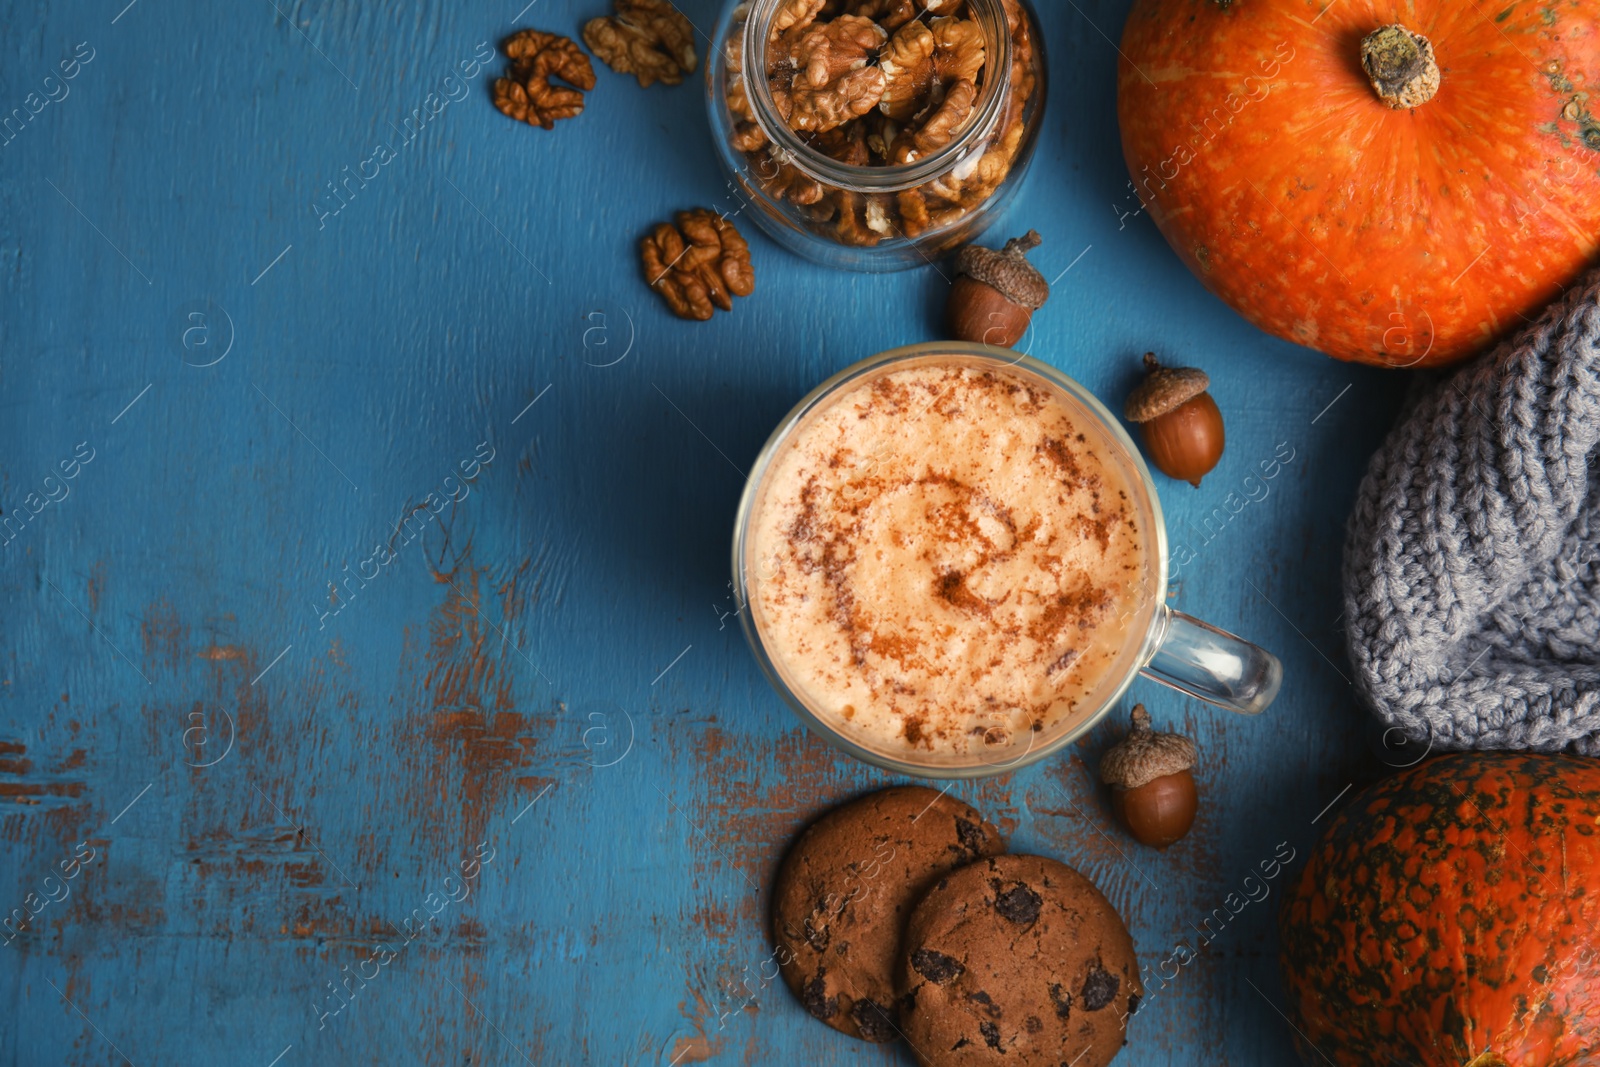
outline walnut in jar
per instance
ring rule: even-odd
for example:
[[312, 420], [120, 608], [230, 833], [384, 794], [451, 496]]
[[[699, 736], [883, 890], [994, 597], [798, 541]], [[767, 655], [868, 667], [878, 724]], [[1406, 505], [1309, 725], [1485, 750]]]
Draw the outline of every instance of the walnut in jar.
[[635, 75], [641, 87], [646, 88], [658, 81], [666, 85], [679, 85], [685, 72], [693, 72], [697, 66], [692, 23], [667, 0], [615, 0], [615, 15], [593, 18], [584, 25], [582, 34], [585, 44], [615, 72]]
[[[985, 206], [1007, 183], [1018, 160], [1030, 148], [1040, 105], [1030, 9], [1019, 0], [745, 0], [734, 9], [715, 47], [730, 59], [719, 82], [726, 109], [713, 117], [725, 142], [743, 161], [735, 176], [758, 196], [758, 219], [853, 247], [915, 245], [936, 252], [970, 240], [986, 220]], [[845, 259], [819, 250], [817, 257], [835, 263]], [[744, 38], [747, 27], [762, 35], [758, 41]]]
[[893, 161], [900, 164], [912, 163], [949, 144], [971, 116], [975, 106], [978, 92], [976, 85], [970, 79], [953, 83], [945, 92], [942, 99], [930, 102], [924, 111], [913, 117], [912, 124], [903, 129], [891, 147]]
[[781, 0], [779, 8], [773, 18], [770, 31], [773, 39], [793, 28], [808, 26], [817, 16], [824, 6], [826, 0]]
[[884, 30], [869, 19], [847, 15], [812, 27], [795, 43], [789, 57], [796, 71], [790, 89], [793, 108], [787, 121], [794, 130], [815, 133], [828, 131], [875, 108], [883, 94], [886, 79], [880, 67], [867, 64], [888, 37]]
[[918, 109], [920, 102], [925, 99], [935, 73], [933, 58], [936, 42], [932, 29], [923, 21], [911, 21], [897, 31], [880, 57], [879, 67], [885, 74], [885, 87], [878, 106], [885, 115], [902, 122], [910, 118]]

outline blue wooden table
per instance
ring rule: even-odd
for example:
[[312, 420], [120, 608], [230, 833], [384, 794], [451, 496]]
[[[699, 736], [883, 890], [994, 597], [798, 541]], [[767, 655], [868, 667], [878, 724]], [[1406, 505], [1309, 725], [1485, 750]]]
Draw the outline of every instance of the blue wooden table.
[[[490, 105], [493, 43], [526, 24], [574, 35], [601, 1], [354, 3], [4, 0], [0, 158], [0, 913], [13, 917], [0, 950], [0, 1064], [909, 1064], [906, 1053], [856, 1044], [813, 1022], [770, 976], [765, 897], [786, 842], [818, 812], [887, 780], [807, 736], [761, 678], [737, 628], [726, 568], [731, 519], [746, 468], [777, 419], [815, 382], [860, 356], [936, 335], [944, 282], [933, 269], [880, 278], [831, 273], [788, 256], [749, 225], [758, 290], [709, 325], [674, 320], [641, 280], [635, 242], [650, 225], [687, 206], [732, 209], [711, 148], [700, 82], [648, 91], [602, 67], [584, 115], [547, 133], [509, 121]], [[1280, 1065], [1293, 1056], [1277, 983], [1274, 912], [1295, 861], [1269, 879], [1261, 865], [1307, 852], [1325, 808], [1374, 771], [1338, 634], [1337, 575], [1344, 517], [1364, 460], [1393, 416], [1403, 379], [1339, 364], [1262, 336], [1201, 289], [1136, 209], [1115, 134], [1114, 71], [1124, 0], [1082, 0], [1042, 13], [1052, 67], [1047, 123], [1025, 190], [1001, 228], [1045, 235], [1035, 259], [1056, 287], [1029, 347], [1118, 406], [1145, 350], [1208, 369], [1230, 433], [1227, 456], [1200, 489], [1164, 481], [1182, 608], [1271, 646], [1285, 661], [1283, 695], [1263, 718], [1230, 717], [1141, 680], [1131, 695], [1199, 739], [1203, 811], [1190, 839], [1163, 854], [1135, 846], [1115, 828], [1091, 770], [1110, 725], [1061, 761], [955, 790], [1009, 832], [1014, 849], [1053, 855], [1088, 872], [1129, 919], [1150, 989], [1119, 1063]], [[716, 5], [694, 0], [685, 11], [707, 29]]]

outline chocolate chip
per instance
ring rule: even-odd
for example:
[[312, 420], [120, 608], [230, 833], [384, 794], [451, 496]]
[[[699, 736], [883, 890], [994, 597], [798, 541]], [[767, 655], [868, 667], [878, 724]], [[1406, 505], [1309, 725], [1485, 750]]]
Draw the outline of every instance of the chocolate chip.
[[979, 1031], [990, 1048], [1004, 1052], [1001, 1047], [1000, 1034], [997, 1026], [992, 1022], [986, 1020], [979, 1023]]
[[1142, 998], [1138, 994], [1134, 994], [1129, 997], [1127, 1015], [1131, 1017], [1132, 1015], [1136, 1014], [1139, 1009]]
[[995, 904], [996, 911], [1005, 919], [1018, 924], [1029, 924], [1038, 919], [1042, 905], [1042, 898], [1027, 886], [1020, 883], [1003, 893], [997, 893]]
[[894, 1040], [898, 1034], [887, 1009], [868, 998], [855, 1001], [851, 1009], [851, 1014], [859, 1029], [862, 1038], [870, 1042], [881, 1043]]
[[961, 975], [965, 968], [958, 960], [935, 951], [927, 949], [916, 949], [911, 956], [911, 962], [914, 969], [926, 979], [938, 985], [945, 985]]
[[1082, 992], [1083, 1005], [1087, 1010], [1094, 1011], [1103, 1009], [1113, 1001], [1120, 988], [1120, 978], [1097, 965], [1086, 977]]
[[980, 990], [967, 994], [967, 999], [985, 1006], [987, 1013], [994, 1018], [1000, 1018], [1003, 1014], [1000, 1008], [986, 992]]
[[1063, 1020], [1069, 1017], [1072, 995], [1059, 984], [1050, 984], [1049, 989], [1049, 995], [1054, 1005], [1057, 1016]]
[[980, 826], [964, 819], [958, 818], [955, 820], [957, 837], [962, 847], [972, 854], [975, 859], [985, 851], [986, 839]]
[[837, 996], [827, 996], [825, 978], [825, 969], [819, 969], [813, 979], [802, 988], [802, 1002], [809, 1014], [816, 1018], [823, 1020], [831, 1018], [838, 1012]]
[[960, 1049], [969, 1045], [970, 1041], [964, 1037], [960, 1037], [957, 1041], [951, 1048], [951, 1051], [955, 1051]]
[[803, 922], [804, 939], [811, 948], [818, 952], [824, 951], [827, 947], [831, 936], [829, 929], [825, 924], [819, 931], [813, 924], [809, 917]]

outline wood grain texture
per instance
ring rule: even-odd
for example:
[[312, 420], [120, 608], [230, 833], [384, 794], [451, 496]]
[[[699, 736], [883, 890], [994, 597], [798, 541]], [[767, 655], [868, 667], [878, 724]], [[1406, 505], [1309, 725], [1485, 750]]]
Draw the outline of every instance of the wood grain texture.
[[[742, 473], [788, 405], [828, 373], [872, 352], [936, 335], [943, 282], [932, 269], [884, 278], [829, 273], [788, 256], [750, 227], [757, 292], [705, 326], [673, 320], [639, 277], [634, 244], [650, 224], [685, 206], [727, 207], [697, 84], [648, 91], [603, 69], [584, 115], [547, 133], [511, 123], [490, 106], [487, 71], [457, 92], [441, 80], [518, 25], [575, 33], [601, 4], [462, 5], [82, 0], [41, 7], [4, 0], [0, 115], [21, 107], [82, 41], [95, 55], [0, 150], [0, 518], [18, 521], [0, 556], [0, 913], [38, 911], [0, 951], [0, 1064], [910, 1063], [904, 1052], [863, 1048], [812, 1022], [768, 974], [763, 902], [786, 840], [824, 808], [886, 780], [807, 737], [762, 680], [730, 613], [726, 550]], [[1402, 379], [1338, 365], [1257, 333], [1192, 280], [1130, 197], [1113, 119], [1119, 0], [1045, 10], [1053, 94], [1029, 183], [1002, 227], [1045, 235], [1035, 259], [1057, 285], [1026, 348], [1120, 403], [1146, 349], [1208, 369], [1229, 429], [1229, 452], [1200, 489], [1163, 483], [1174, 545], [1188, 545], [1177, 604], [1277, 650], [1287, 668], [1282, 697], [1264, 718], [1230, 717], [1141, 681], [1131, 695], [1198, 738], [1203, 808], [1194, 834], [1165, 854], [1139, 849], [1114, 829], [1091, 765], [1121, 727], [1100, 729], [1067, 760], [955, 790], [1008, 830], [1016, 849], [1052, 854], [1089, 874], [1128, 917], [1152, 991], [1119, 1063], [1286, 1063], [1271, 918], [1282, 886], [1219, 926], [1212, 913], [1284, 842], [1304, 856], [1318, 815], [1349, 782], [1373, 776], [1337, 633], [1338, 544], [1361, 464], [1394, 414]], [[329, 218], [316, 202], [435, 93], [460, 92]], [[1269, 482], [1244, 480], [1282, 447], [1294, 453]], [[708, 28], [716, 5], [697, 0], [685, 10]], [[1212, 932], [1198, 958], [1168, 961]]]

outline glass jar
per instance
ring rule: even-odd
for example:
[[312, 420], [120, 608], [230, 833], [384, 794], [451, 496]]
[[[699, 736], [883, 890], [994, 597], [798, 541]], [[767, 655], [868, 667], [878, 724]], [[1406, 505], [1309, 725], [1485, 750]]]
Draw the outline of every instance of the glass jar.
[[1042, 118], [1046, 72], [1036, 16], [1026, 0], [746, 0], [725, 10], [713, 35], [706, 80], [713, 138], [733, 187], [757, 225], [789, 250], [826, 265], [863, 271], [894, 271], [932, 262], [939, 254], [973, 240], [1002, 212], [1023, 180]]

